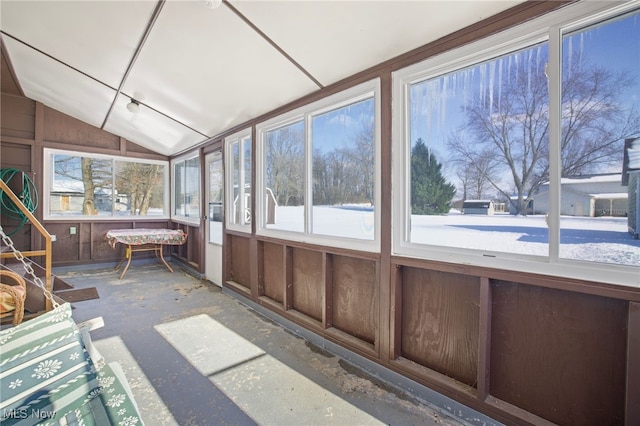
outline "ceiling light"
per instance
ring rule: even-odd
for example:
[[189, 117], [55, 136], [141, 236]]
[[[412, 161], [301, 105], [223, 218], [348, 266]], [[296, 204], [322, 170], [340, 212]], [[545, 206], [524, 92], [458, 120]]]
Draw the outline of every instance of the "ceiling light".
[[222, 1], [223, 0], [201, 0], [201, 3], [206, 7], [212, 9], [218, 8], [221, 5]]
[[126, 106], [128, 110], [129, 111], [134, 114], [138, 112], [140, 107], [139, 106], [139, 102], [136, 100], [132, 98], [130, 102]]

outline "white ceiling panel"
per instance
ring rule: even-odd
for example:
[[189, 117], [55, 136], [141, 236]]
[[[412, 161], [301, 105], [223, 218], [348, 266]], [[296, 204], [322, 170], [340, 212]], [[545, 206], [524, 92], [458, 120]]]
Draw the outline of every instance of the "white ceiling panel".
[[428, 43], [494, 14], [514, 6], [523, 1], [487, 0], [448, 1], [235, 1], [231, 3], [325, 86]]
[[110, 86], [117, 89], [131, 60], [156, 4], [155, 1], [10, 1], [3, 0], [1, 4], [1, 15], [2, 30], [21, 41]]
[[[204, 0], [134, 0], [124, 1], [98, 0], [50, 1], [0, 0], [0, 23], [6, 54], [15, 72], [18, 83], [28, 97], [83, 121], [110, 132], [165, 155], [177, 154], [225, 131], [338, 81], [442, 37], [522, 2], [513, 0], [420, 1], [366, 0], [341, 1], [303, 0], [270, 1], [224, 0], [219, 8], [208, 8]], [[140, 111], [135, 117], [126, 108], [130, 96], [142, 101]], [[161, 10], [154, 22], [155, 9]], [[122, 83], [121, 95], [115, 93]]]
[[237, 16], [226, 7], [210, 9], [197, 2], [168, 2], [164, 6], [154, 27], [124, 86], [123, 92], [144, 97], [144, 101], [160, 111], [169, 112], [178, 120], [203, 133], [214, 135], [235, 124], [241, 123], [319, 88], [315, 84]]
[[101, 126], [115, 96], [115, 91], [92, 79], [80, 74], [48, 57], [37, 52], [11, 39], [6, 39], [5, 43], [11, 58], [14, 70], [19, 77], [20, 84], [26, 96], [45, 105], [97, 127]]
[[141, 105], [137, 113], [131, 113], [125, 106], [131, 101], [128, 97], [120, 95], [115, 104], [111, 116], [104, 129], [109, 132], [116, 134], [163, 155], [170, 155], [183, 149], [197, 144], [207, 139], [200, 134], [153, 110]]

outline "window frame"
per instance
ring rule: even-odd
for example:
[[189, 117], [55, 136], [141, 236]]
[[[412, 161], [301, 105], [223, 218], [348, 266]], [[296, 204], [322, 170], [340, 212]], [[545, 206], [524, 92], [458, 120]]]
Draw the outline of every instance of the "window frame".
[[[169, 179], [169, 161], [149, 159], [143, 159], [112, 155], [100, 154], [69, 150], [50, 148], [43, 148], [43, 173], [45, 177], [43, 180], [43, 219], [46, 221], [90, 221], [94, 222], [103, 221], [121, 221], [144, 220], [166, 220], [170, 218], [169, 209], [169, 198], [171, 195], [168, 189]], [[55, 215], [51, 215], [51, 195], [54, 170], [52, 160], [53, 155], [63, 155], [75, 157], [86, 157], [98, 159], [108, 159], [112, 160], [112, 182], [115, 182], [115, 162], [125, 162], [147, 164], [156, 164], [164, 166], [163, 187], [163, 215], [129, 215], [125, 216], [109, 215], [85, 215], [81, 214]], [[114, 183], [113, 190], [117, 189]]]
[[[372, 252], [380, 252], [381, 221], [380, 216], [381, 185], [380, 96], [380, 79], [376, 78], [327, 97], [261, 123], [256, 126], [256, 152], [254, 156], [257, 162], [256, 175], [256, 231], [257, 235], [328, 246]], [[313, 205], [312, 188], [313, 184], [312, 175], [312, 165], [313, 161], [311, 120], [316, 116], [370, 98], [374, 101], [374, 147], [375, 151], [374, 170], [374, 183], [375, 187], [374, 202], [374, 234], [372, 239], [365, 239], [317, 234], [312, 233], [312, 215]], [[266, 228], [265, 184], [266, 162], [264, 145], [267, 132], [281, 128], [302, 120], [304, 127], [305, 166], [304, 173], [304, 232], [291, 231]]]
[[[204, 199], [202, 191], [202, 162], [198, 151], [182, 155], [173, 159], [170, 161], [171, 171], [171, 187], [170, 206], [171, 220], [176, 222], [198, 227], [200, 226], [202, 215], [202, 202]], [[175, 169], [177, 165], [194, 159], [194, 158], [198, 160], [198, 170], [199, 174], [198, 181], [198, 201], [200, 205], [197, 216], [188, 216], [175, 213], [176, 177]]]
[[[239, 182], [245, 182], [246, 178], [244, 165], [245, 159], [245, 153], [243, 147], [244, 142], [248, 139], [251, 146], [252, 155], [251, 164], [253, 165], [255, 154], [253, 149], [251, 127], [240, 131], [225, 138], [224, 146], [225, 184], [225, 225], [226, 229], [245, 233], [252, 233], [252, 227], [251, 222], [245, 223], [243, 214], [241, 215], [242, 223], [232, 223], [233, 213], [232, 207], [233, 205], [234, 183], [233, 175], [234, 171], [233, 158], [233, 144], [238, 143], [239, 151], [238, 168], [239, 176], [238, 178]], [[244, 197], [240, 197], [240, 210], [252, 207], [245, 205]], [[253, 194], [253, 188], [250, 188], [250, 194]], [[255, 213], [251, 217], [255, 219]]]
[[[392, 253], [398, 255], [461, 264], [533, 273], [543, 272], [549, 275], [624, 285], [637, 285], [640, 267], [559, 258], [560, 236], [560, 133], [562, 45], [563, 34], [636, 10], [638, 4], [604, 4], [600, 2], [580, 2], [497, 34], [440, 54], [392, 73], [393, 98], [392, 102], [393, 116], [392, 143], [394, 155], [392, 161], [392, 226], [394, 230], [392, 240]], [[441, 76], [533, 45], [541, 42], [548, 43], [549, 59], [547, 71], [549, 84], [550, 136], [550, 199], [548, 256], [537, 256], [410, 242], [410, 153], [411, 149], [409, 92], [412, 84]]]

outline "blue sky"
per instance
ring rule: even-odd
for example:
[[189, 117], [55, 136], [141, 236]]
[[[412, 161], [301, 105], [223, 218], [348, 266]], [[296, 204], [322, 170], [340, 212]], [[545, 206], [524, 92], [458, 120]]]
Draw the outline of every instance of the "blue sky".
[[313, 150], [319, 149], [324, 152], [328, 152], [337, 148], [353, 146], [352, 143], [354, 139], [364, 128], [364, 123], [369, 123], [373, 121], [374, 117], [374, 105], [373, 98], [370, 98], [313, 117], [312, 130]]
[[[499, 91], [499, 82], [497, 71], [492, 77], [486, 69], [482, 70], [478, 66], [416, 85], [413, 95], [420, 99], [421, 104], [413, 106], [413, 114], [411, 130], [411, 139], [412, 145], [420, 137], [434, 150], [441, 161], [446, 161], [446, 152], [445, 143], [450, 134], [461, 124], [464, 116], [461, 112], [461, 106], [475, 94], [480, 93], [482, 87], [486, 88], [490, 86]], [[623, 71], [635, 74], [635, 86], [620, 100], [627, 105], [635, 104], [640, 109], [640, 11], [604, 25], [596, 25], [566, 36], [563, 51], [566, 58], [569, 53], [582, 55], [583, 59], [593, 64], [617, 71]], [[521, 52], [511, 57], [497, 58], [504, 70], [516, 55], [520, 61], [525, 60], [529, 53]], [[544, 46], [531, 55], [532, 60], [546, 62], [547, 48]], [[425, 90], [425, 86], [430, 86], [431, 90]]]

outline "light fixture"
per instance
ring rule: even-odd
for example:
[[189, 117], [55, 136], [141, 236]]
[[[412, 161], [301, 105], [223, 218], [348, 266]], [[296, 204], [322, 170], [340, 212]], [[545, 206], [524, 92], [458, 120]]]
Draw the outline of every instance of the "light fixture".
[[219, 7], [221, 5], [222, 1], [223, 0], [201, 0], [201, 3], [206, 7], [211, 9], [215, 9]]
[[127, 107], [128, 111], [134, 114], [136, 114], [139, 110], [139, 102], [136, 100], [132, 98], [131, 99], [130, 103], [127, 104]]

